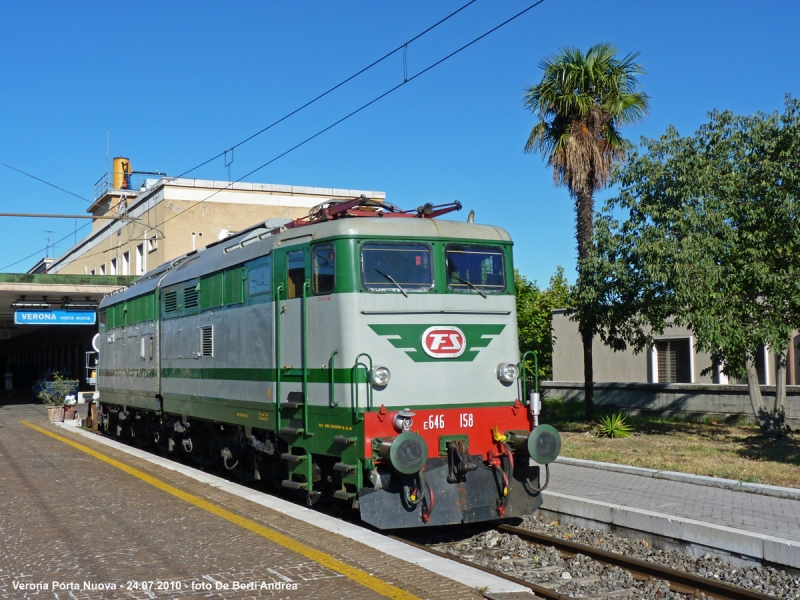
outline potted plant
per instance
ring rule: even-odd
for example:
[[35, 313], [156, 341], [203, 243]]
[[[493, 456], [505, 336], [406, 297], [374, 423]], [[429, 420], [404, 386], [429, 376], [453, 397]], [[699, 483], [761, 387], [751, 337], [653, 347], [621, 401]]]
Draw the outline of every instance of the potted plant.
[[53, 381], [48, 381], [42, 390], [39, 392], [38, 396], [48, 407], [48, 417], [51, 422], [58, 421], [63, 421], [66, 419], [73, 419], [74, 415], [78, 382], [77, 380], [68, 379], [57, 374], [53, 377]]

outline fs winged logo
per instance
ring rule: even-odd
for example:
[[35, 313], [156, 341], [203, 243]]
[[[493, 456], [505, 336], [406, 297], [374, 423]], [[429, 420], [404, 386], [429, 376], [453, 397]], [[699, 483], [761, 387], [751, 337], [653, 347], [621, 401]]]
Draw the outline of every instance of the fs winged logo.
[[422, 335], [422, 349], [430, 356], [434, 358], [456, 358], [462, 355], [466, 348], [466, 339], [461, 329], [454, 327], [433, 326], [427, 329]]
[[482, 348], [487, 347], [505, 328], [505, 324], [471, 324], [432, 326], [428, 324], [374, 324], [369, 326], [376, 334], [387, 339], [394, 347], [405, 351], [414, 362], [430, 362], [444, 359], [468, 362], [473, 361]]

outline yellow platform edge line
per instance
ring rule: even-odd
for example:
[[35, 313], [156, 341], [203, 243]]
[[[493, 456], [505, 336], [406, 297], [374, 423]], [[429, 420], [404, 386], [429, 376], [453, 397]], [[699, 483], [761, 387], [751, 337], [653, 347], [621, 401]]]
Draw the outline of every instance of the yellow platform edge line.
[[316, 562], [333, 571], [339, 573], [365, 587], [388, 598], [403, 600], [418, 600], [417, 596], [381, 580], [361, 570], [320, 551], [295, 540], [285, 535], [219, 507], [207, 501], [172, 486], [137, 469], [102, 454], [84, 445], [23, 420], [20, 423], [68, 445], [129, 474], [157, 488], [267, 539]]

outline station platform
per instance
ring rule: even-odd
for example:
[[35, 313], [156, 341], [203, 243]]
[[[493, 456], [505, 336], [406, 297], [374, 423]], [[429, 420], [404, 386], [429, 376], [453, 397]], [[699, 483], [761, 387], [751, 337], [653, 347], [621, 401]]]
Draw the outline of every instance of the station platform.
[[602, 524], [615, 528], [666, 537], [695, 548], [697, 555], [709, 550], [717, 550], [734, 558], [751, 559], [800, 570], [800, 490], [685, 474], [566, 458], [561, 458], [550, 467], [550, 483], [543, 495], [543, 509], [575, 519]]
[[370, 530], [111, 441], [74, 426], [48, 424], [45, 406], [27, 404], [0, 406], [0, 598], [220, 598], [429, 599], [433, 600], [534, 597], [527, 589], [476, 569], [434, 556]]

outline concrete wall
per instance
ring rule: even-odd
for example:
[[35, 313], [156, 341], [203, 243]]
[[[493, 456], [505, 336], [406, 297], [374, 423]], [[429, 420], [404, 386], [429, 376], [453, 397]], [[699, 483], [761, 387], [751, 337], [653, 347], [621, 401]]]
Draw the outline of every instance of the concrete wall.
[[[633, 413], [640, 412], [669, 415], [706, 416], [723, 419], [743, 417], [752, 418], [753, 414], [746, 385], [685, 384], [617, 383], [595, 383], [594, 390], [596, 406], [618, 409]], [[539, 383], [541, 388], [549, 397], [557, 397], [567, 401], [584, 401], [583, 382], [561, 382], [547, 381]], [[788, 424], [794, 429], [800, 428], [800, 385], [787, 386], [786, 411]], [[762, 386], [765, 403], [770, 408], [774, 402], [775, 386]]]

